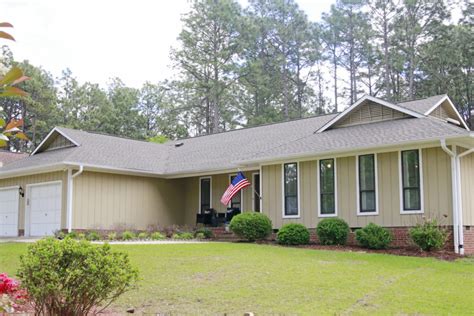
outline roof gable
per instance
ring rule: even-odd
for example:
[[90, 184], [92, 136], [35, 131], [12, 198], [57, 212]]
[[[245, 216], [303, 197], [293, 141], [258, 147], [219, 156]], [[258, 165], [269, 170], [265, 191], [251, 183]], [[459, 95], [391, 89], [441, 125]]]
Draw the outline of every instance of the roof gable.
[[440, 100], [436, 103], [429, 109], [424, 114], [435, 117], [444, 120], [450, 119], [458, 121], [461, 126], [469, 130], [468, 126], [447, 95]]
[[424, 115], [397, 105], [385, 101], [371, 96], [366, 95], [353, 104], [315, 132], [320, 133], [328, 129], [370, 123], [397, 119], [411, 117], [419, 118], [424, 116]]
[[31, 155], [34, 155], [38, 153], [59, 149], [80, 146], [78, 142], [71, 138], [58, 128], [54, 128], [38, 146], [32, 153]]

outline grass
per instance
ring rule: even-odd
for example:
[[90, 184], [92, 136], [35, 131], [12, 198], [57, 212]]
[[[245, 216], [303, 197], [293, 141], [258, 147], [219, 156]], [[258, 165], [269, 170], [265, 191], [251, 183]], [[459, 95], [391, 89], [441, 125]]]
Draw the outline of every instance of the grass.
[[[140, 269], [141, 279], [139, 288], [126, 294], [112, 306], [119, 313], [132, 306], [142, 313], [200, 314], [222, 314], [241, 315], [247, 311], [263, 314], [352, 314], [356, 315], [371, 314], [385, 315], [390, 314], [426, 314], [435, 315], [444, 314], [463, 315], [471, 313], [474, 309], [474, 261], [470, 259], [448, 262], [430, 258], [400, 257], [391, 255], [313, 250], [250, 244], [210, 243], [204, 244], [156, 245], [114, 245], [113, 248], [129, 253], [132, 261]], [[26, 250], [27, 244], [0, 244], [0, 270], [14, 275], [19, 262], [19, 255]]]

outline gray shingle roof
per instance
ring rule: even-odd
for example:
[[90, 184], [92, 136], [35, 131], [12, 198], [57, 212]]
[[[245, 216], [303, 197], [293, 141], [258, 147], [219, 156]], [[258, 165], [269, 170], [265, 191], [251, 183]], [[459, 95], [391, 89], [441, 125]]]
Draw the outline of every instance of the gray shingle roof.
[[28, 154], [22, 153], [16, 153], [3, 150], [0, 150], [0, 167], [9, 163], [25, 158], [29, 155]]
[[446, 97], [446, 93], [442, 95], [438, 95], [422, 99], [410, 101], [398, 103], [398, 105], [417, 112], [423, 114], [424, 114], [436, 104], [444, 98]]
[[[210, 135], [157, 144], [59, 127], [60, 132], [77, 142], [80, 146], [42, 152], [12, 163], [0, 169], [0, 178], [5, 172], [52, 165], [77, 164], [114, 169], [126, 169], [130, 171], [151, 173], [160, 176], [200, 173], [233, 169], [258, 162], [335, 152], [350, 151], [356, 149], [398, 145], [404, 143], [428, 141], [444, 138], [469, 136], [470, 132], [465, 129], [449, 124], [433, 117], [409, 118], [332, 129], [319, 133], [313, 133], [338, 114], [326, 115], [250, 128], [241, 129]], [[438, 102], [443, 96], [432, 97], [428, 103], [421, 100], [399, 104], [403, 106], [414, 106], [418, 112]], [[176, 148], [175, 142], [184, 143]]]

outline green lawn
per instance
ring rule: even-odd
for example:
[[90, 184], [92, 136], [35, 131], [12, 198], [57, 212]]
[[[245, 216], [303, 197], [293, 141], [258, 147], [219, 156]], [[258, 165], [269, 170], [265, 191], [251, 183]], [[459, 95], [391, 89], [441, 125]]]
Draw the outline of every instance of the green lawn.
[[[381, 314], [436, 314], [471, 315], [474, 311], [474, 260], [470, 259], [449, 262], [428, 258], [400, 257], [389, 255], [298, 249], [263, 245], [227, 243], [210, 243], [208, 244], [154, 245], [115, 245], [115, 249], [128, 252], [134, 264], [139, 268], [142, 279], [137, 290], [128, 293], [112, 307], [120, 313], [132, 305], [141, 312], [184, 314], [230, 314], [241, 315], [248, 310], [260, 314]], [[14, 275], [19, 261], [19, 255], [25, 251], [27, 244], [0, 244], [0, 270]]]

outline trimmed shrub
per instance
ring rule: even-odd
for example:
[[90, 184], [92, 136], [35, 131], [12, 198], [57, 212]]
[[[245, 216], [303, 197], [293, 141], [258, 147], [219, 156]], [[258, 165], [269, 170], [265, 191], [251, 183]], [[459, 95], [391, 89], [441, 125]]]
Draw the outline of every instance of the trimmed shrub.
[[204, 233], [203, 232], [199, 232], [195, 234], [195, 238], [198, 239], [206, 239], [206, 237]]
[[107, 235], [107, 239], [110, 240], [117, 240], [118, 238], [118, 236], [116, 232], [111, 232]]
[[17, 273], [22, 282], [22, 287], [27, 290], [29, 298], [34, 305], [35, 315], [88, 315], [100, 312], [100, 307], [107, 306], [125, 292], [131, 289], [138, 279], [138, 270], [131, 265], [126, 253], [112, 251], [108, 244], [100, 245], [93, 245], [87, 241], [78, 242], [70, 238], [59, 241], [53, 238], [47, 238], [30, 245], [25, 255], [20, 256], [20, 265]]
[[73, 231], [69, 233], [65, 236], [73, 239], [77, 239], [78, 238], [78, 234], [75, 232]]
[[445, 229], [441, 228], [436, 220], [425, 220], [422, 224], [418, 224], [414, 227], [409, 230], [409, 234], [412, 241], [421, 249], [425, 251], [437, 250], [443, 248], [446, 242], [448, 235]]
[[204, 236], [204, 237], [200, 239], [206, 238], [204, 239], [209, 239], [214, 237], [214, 235], [213, 231], [207, 228], [201, 228], [197, 230], [196, 229], [195, 235], [198, 239], [197, 235], [199, 234], [203, 234]]
[[317, 233], [319, 240], [322, 245], [345, 245], [347, 242], [349, 231], [349, 227], [347, 223], [343, 220], [339, 218], [327, 218], [320, 221], [317, 226]]
[[271, 234], [272, 230], [272, 224], [270, 219], [265, 215], [261, 213], [255, 212], [246, 212], [237, 215], [233, 217], [229, 226], [232, 232], [236, 234], [239, 237], [248, 241], [252, 241], [265, 239]]
[[128, 231], [124, 231], [126, 232], [123, 232], [121, 237], [122, 237], [123, 240], [132, 240], [136, 238], [136, 237], [135, 233]]
[[190, 240], [194, 238], [194, 235], [192, 233], [188, 232], [180, 232], [182, 233], [177, 233], [172, 236], [173, 239], [182, 240]]
[[68, 235], [61, 230], [56, 230], [55, 232], [54, 230], [54, 235], [57, 239], [61, 239], [60, 240], [65, 238]]
[[98, 233], [94, 231], [90, 231], [86, 236], [86, 240], [90, 241], [94, 241], [102, 239], [101, 238], [101, 237]]
[[162, 233], [158, 232], [153, 232], [152, 234], [151, 232], [150, 238], [153, 240], [162, 240], [166, 238]]
[[278, 243], [288, 245], [299, 245], [308, 244], [310, 240], [310, 234], [308, 230], [304, 225], [295, 223], [291, 223], [289, 224], [283, 225], [280, 229], [277, 234], [277, 239]]
[[392, 240], [392, 236], [390, 232], [386, 229], [373, 223], [370, 223], [363, 228], [356, 231], [356, 239], [361, 246], [366, 248], [373, 249], [387, 249]]
[[85, 240], [86, 238], [86, 234], [84, 233], [81, 233], [77, 234], [77, 239], [81, 240]]
[[143, 240], [148, 239], [149, 236], [148, 235], [146, 232], [142, 232], [138, 234], [138, 239]]

